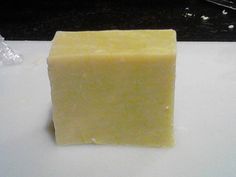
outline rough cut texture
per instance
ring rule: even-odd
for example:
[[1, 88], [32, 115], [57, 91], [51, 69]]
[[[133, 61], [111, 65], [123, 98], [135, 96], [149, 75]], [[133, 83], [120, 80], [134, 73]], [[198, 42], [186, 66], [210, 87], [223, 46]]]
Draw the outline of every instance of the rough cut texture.
[[85, 144], [89, 143], [102, 144], [124, 144], [148, 146], [169, 146], [173, 145], [173, 114], [174, 92], [176, 48], [176, 33], [172, 30], [130, 30], [124, 31], [115, 30], [111, 31], [77, 32], [57, 32], [54, 38], [48, 61], [49, 79], [50, 77], [53, 108], [53, 117], [56, 133], [56, 140], [58, 144]]

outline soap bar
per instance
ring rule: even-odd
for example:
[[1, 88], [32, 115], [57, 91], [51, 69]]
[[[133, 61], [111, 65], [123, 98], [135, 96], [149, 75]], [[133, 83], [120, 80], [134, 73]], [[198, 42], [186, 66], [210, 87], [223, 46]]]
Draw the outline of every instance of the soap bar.
[[169, 147], [174, 144], [173, 131], [173, 118], [174, 96], [175, 74], [176, 52], [176, 34], [174, 30], [113, 30], [109, 31], [62, 32], [56, 32], [48, 59], [48, 70], [51, 87], [53, 118], [55, 128], [56, 142], [60, 144], [113, 144], [164, 147]]

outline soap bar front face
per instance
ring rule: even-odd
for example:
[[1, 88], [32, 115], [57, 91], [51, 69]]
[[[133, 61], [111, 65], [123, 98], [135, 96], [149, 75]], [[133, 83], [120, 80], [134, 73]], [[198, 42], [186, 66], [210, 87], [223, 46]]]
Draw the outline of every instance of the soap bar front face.
[[[149, 146], [169, 146], [173, 145], [173, 113], [174, 91], [175, 69], [175, 49], [176, 41], [175, 32], [171, 30], [136, 30], [134, 31], [111, 31], [89, 32], [60, 32], [56, 34], [48, 60], [48, 68], [52, 91], [53, 115], [53, 119], [56, 132], [56, 140], [58, 144], [86, 144], [90, 143], [101, 144], [123, 144]], [[139, 50], [134, 50], [137, 45], [145, 47]], [[107, 42], [108, 38], [111, 45]], [[127, 38], [128, 35], [131, 39]]]

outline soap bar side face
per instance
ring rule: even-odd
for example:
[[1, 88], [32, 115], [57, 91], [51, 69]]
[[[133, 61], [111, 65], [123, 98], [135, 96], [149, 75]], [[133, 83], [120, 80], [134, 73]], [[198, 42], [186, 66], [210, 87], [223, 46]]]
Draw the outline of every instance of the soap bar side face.
[[56, 139], [58, 144], [85, 144], [89, 143], [102, 144], [126, 144], [148, 146], [173, 146], [173, 116], [174, 94], [175, 66], [175, 51], [166, 55], [149, 55], [145, 54], [133, 55], [109, 55], [76, 55], [68, 58], [62, 57], [53, 58], [48, 60], [48, 65], [49, 75], [52, 91], [53, 113], [53, 119], [56, 131]]

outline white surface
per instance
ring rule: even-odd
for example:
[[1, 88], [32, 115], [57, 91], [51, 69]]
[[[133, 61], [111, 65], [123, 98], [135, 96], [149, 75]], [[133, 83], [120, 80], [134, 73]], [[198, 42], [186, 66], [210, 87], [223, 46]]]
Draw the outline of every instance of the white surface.
[[50, 46], [50, 42], [8, 42], [12, 48], [17, 49], [25, 58], [24, 63], [17, 66], [0, 66], [0, 177], [126, 177], [236, 177], [236, 43], [178, 43], [178, 48], [175, 110], [175, 127], [176, 147], [168, 149], [147, 148], [114, 146], [78, 145], [70, 146], [59, 146], [55, 144], [53, 134], [50, 130], [51, 116], [50, 111], [51, 107], [49, 83], [47, 73], [46, 59]]

